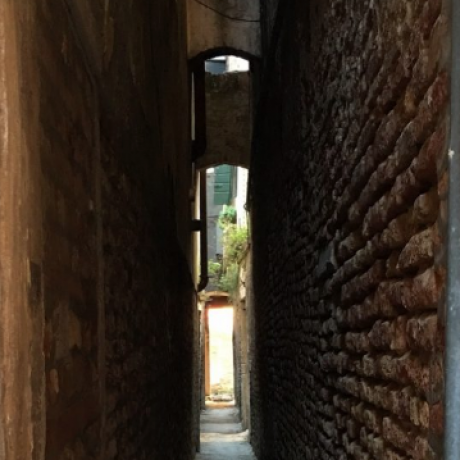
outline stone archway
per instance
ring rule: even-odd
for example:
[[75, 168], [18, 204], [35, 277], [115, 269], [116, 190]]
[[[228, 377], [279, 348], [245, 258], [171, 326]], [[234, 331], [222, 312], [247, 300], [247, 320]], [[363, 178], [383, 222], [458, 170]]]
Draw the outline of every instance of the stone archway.
[[260, 57], [260, 6], [258, 1], [240, 0], [187, 0], [188, 20], [188, 52], [189, 58], [193, 58], [207, 50], [222, 48], [230, 48], [242, 50], [249, 55]]
[[[221, 164], [227, 164], [249, 168], [250, 161], [252, 112], [254, 97], [253, 91], [258, 75], [258, 57], [244, 51], [228, 47], [220, 47], [201, 52], [190, 61], [190, 68], [192, 72], [194, 84], [194, 112], [195, 146], [193, 158], [198, 169], [204, 169]], [[233, 72], [214, 75], [205, 72], [205, 62], [217, 56], [235, 56], [248, 61], [250, 71], [246, 72]]]

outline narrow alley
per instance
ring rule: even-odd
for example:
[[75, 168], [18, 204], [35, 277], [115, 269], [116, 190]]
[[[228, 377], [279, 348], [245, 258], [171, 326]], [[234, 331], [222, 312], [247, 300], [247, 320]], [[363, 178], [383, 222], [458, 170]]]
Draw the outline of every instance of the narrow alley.
[[0, 460], [460, 460], [460, 0], [0, 0]]
[[221, 408], [218, 406], [203, 411], [201, 415], [201, 451], [196, 458], [196, 460], [256, 460], [249, 443], [248, 432], [243, 430], [238, 409], [233, 406], [229, 406]]

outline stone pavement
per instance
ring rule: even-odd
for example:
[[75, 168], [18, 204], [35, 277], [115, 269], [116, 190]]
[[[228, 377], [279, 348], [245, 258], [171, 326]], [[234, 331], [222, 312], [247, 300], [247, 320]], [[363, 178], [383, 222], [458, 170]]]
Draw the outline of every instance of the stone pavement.
[[224, 408], [209, 408], [201, 413], [201, 452], [197, 455], [196, 460], [257, 460], [248, 441], [248, 432], [243, 430], [240, 422], [238, 409], [234, 407], [228, 407]]

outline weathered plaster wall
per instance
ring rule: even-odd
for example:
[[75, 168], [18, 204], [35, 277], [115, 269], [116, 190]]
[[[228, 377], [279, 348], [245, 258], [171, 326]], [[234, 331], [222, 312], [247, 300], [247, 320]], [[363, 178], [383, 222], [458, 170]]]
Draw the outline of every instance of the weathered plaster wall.
[[207, 144], [205, 154], [197, 160], [197, 167], [206, 168], [224, 164], [228, 164], [248, 167], [250, 160], [251, 134], [251, 74], [247, 72], [240, 72], [216, 75], [206, 74], [206, 106]]
[[0, 274], [2, 281], [1, 385], [0, 450], [0, 457], [8, 459], [61, 460], [174, 458], [191, 460], [196, 444], [197, 397], [193, 364], [198, 323], [191, 272], [189, 115], [185, 4], [181, 2], [78, 2], [39, 2], [2, 2], [0, 9], [1, 76], [2, 118], [2, 170], [7, 193], [1, 193], [2, 259]]
[[96, 175], [98, 156], [96, 116], [97, 104], [95, 89], [87, 70], [84, 58], [71, 30], [71, 22], [62, 4], [53, 7], [40, 1], [37, 6], [36, 50], [42, 51], [35, 57], [40, 84], [38, 89], [40, 103], [38, 152], [41, 162], [42, 221], [44, 252], [43, 258], [45, 337], [44, 350], [46, 362], [46, 459], [53, 460], [74, 452], [79, 456], [96, 456], [98, 452], [99, 416], [101, 409], [98, 368], [98, 280], [98, 211]]
[[239, 285], [237, 297], [233, 300], [234, 308], [234, 382], [236, 404], [239, 406], [243, 429], [250, 429], [250, 370], [251, 356], [250, 352], [251, 334], [250, 325], [252, 313], [251, 268], [251, 255], [249, 250], [241, 264], [239, 275]]
[[[43, 317], [42, 259], [43, 253], [42, 245], [39, 186], [40, 176], [40, 159], [35, 153], [35, 143], [29, 142], [30, 138], [38, 139], [38, 114], [39, 102], [36, 93], [30, 92], [28, 84], [37, 84], [36, 76], [29, 73], [32, 66], [30, 48], [33, 43], [31, 36], [34, 24], [27, 14], [32, 7], [18, 10], [14, 2], [0, 2], [0, 169], [1, 173], [0, 214], [0, 392], [0, 458], [7, 460], [15, 460], [21, 458], [41, 459], [44, 451], [44, 398]], [[28, 121], [25, 117], [30, 113], [35, 114]]]
[[[198, 0], [187, 0], [188, 22], [188, 55], [192, 58], [206, 51], [222, 48], [231, 49], [254, 56], [260, 56], [260, 41], [259, 22], [259, 2], [255, 0]], [[223, 13], [227, 18], [215, 12]]]
[[[443, 169], [446, 135], [447, 74], [445, 56], [447, 49], [447, 18], [441, 14], [442, 1], [382, 2], [333, 0], [290, 3], [275, 49], [260, 125], [255, 135], [257, 144], [252, 170], [252, 207], [255, 297], [255, 366], [252, 385], [253, 441], [260, 459], [418, 459], [441, 458], [442, 422], [442, 293], [445, 283], [442, 246], [446, 178]], [[263, 11], [273, 18], [274, 11]]]

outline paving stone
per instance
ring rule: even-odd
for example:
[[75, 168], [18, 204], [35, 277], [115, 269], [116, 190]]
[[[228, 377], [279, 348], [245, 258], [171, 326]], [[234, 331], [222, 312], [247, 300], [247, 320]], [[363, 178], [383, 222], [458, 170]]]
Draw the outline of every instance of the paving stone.
[[226, 408], [224, 409], [210, 409], [202, 412], [201, 417], [201, 452], [197, 455], [196, 460], [256, 460], [249, 442], [249, 435], [248, 431], [243, 431], [239, 419], [239, 411], [235, 408]]

